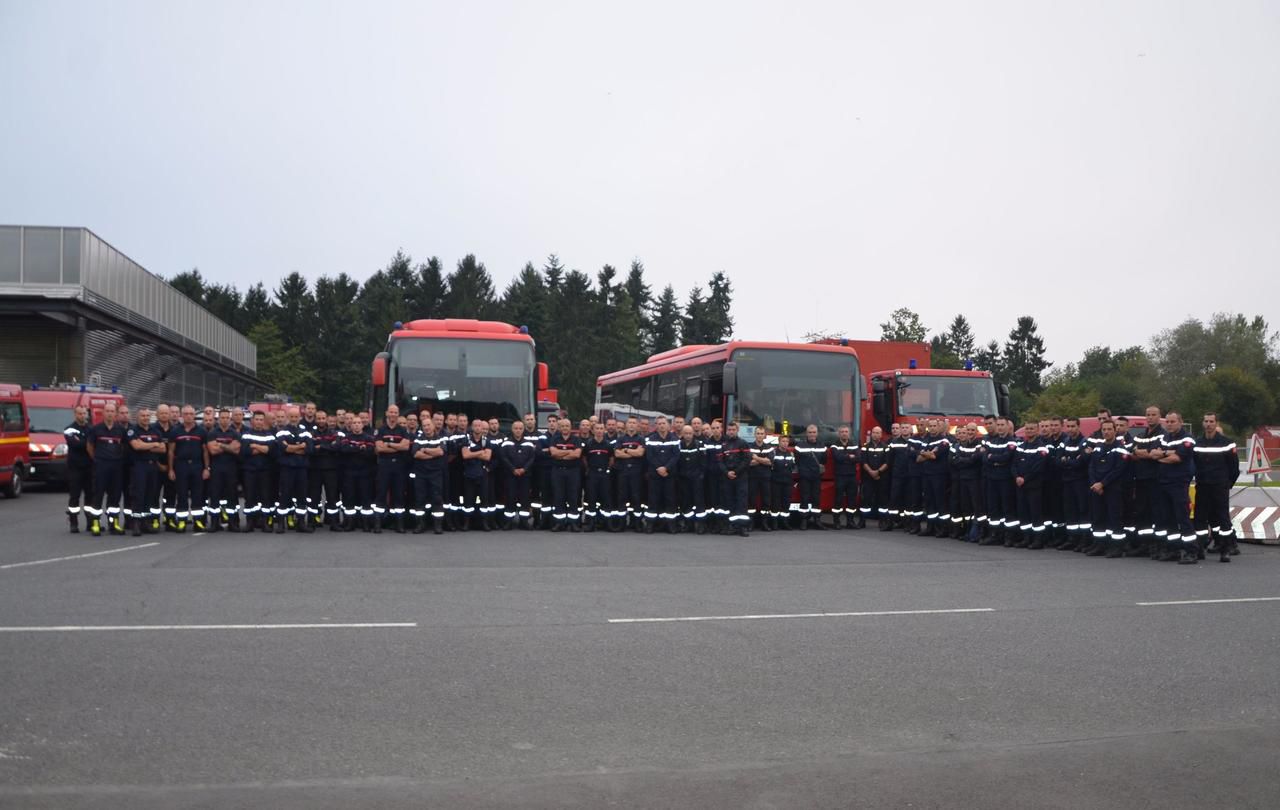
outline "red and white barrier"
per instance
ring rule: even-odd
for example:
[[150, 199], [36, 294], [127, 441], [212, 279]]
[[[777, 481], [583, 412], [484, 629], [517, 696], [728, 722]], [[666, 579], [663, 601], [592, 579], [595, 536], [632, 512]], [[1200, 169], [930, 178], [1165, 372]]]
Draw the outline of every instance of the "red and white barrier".
[[1269, 506], [1267, 507], [1234, 507], [1230, 509], [1232, 521], [1238, 538], [1256, 543], [1269, 544], [1280, 544], [1280, 507]]

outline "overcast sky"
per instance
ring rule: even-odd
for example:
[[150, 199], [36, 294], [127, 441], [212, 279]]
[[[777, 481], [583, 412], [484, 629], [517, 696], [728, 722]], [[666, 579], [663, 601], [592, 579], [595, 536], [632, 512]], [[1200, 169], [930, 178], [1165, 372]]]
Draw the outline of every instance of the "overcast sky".
[[1185, 318], [1228, 309], [1280, 317], [1280, 2], [1053, 2], [605, 3], [0, 2], [0, 223], [87, 226], [152, 271], [166, 276], [197, 266], [207, 278], [244, 287], [298, 270], [311, 278], [344, 271], [363, 281], [401, 248], [419, 260], [437, 254], [449, 268], [469, 251], [486, 263], [500, 290], [525, 263], [557, 253], [567, 266], [589, 272], [641, 258], [655, 291], [672, 282], [680, 294], [723, 269], [734, 283], [737, 337], [778, 340], [818, 328], [870, 339], [895, 306], [915, 308], [933, 332], [964, 311], [981, 339], [1004, 338], [1019, 313], [1036, 317], [1052, 361], [1070, 362], [1091, 344], [1132, 345]]

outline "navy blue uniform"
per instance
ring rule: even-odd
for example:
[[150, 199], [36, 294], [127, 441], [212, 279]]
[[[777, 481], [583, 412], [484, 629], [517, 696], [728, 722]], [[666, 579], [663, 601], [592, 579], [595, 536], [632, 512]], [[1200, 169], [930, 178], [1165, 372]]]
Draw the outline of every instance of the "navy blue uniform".
[[686, 529], [695, 530], [700, 533], [705, 530], [705, 521], [708, 516], [705, 497], [706, 489], [706, 456], [702, 441], [694, 437], [687, 443], [681, 440], [679, 444], [678, 479], [678, 489], [679, 511], [685, 523]]
[[601, 525], [608, 522], [614, 515], [612, 504], [612, 468], [614, 461], [614, 443], [606, 437], [598, 441], [593, 437], [584, 443], [583, 452], [586, 474], [586, 483], [584, 495], [584, 506], [587, 531], [594, 530], [598, 518]]
[[1239, 466], [1236, 451], [1236, 443], [1218, 431], [1212, 439], [1202, 435], [1196, 440], [1195, 453], [1196, 492], [1195, 525], [1197, 536], [1202, 544], [1206, 544], [1212, 539], [1222, 547], [1235, 546], [1235, 536], [1229, 510], [1229, 496], [1232, 488], [1239, 476]]
[[853, 528], [857, 514], [858, 498], [857, 474], [861, 460], [861, 447], [853, 442], [838, 441], [829, 447], [834, 477], [834, 498], [832, 509], [834, 524], [838, 528], [842, 514], [846, 519], [846, 527]]
[[226, 431], [217, 426], [206, 432], [206, 444], [210, 447], [217, 445], [223, 448], [222, 452], [209, 454], [210, 466], [210, 476], [208, 484], [208, 498], [207, 517], [209, 528], [214, 531], [219, 531], [224, 523], [233, 528], [238, 526], [237, 512], [239, 504], [237, 489], [239, 474], [239, 456], [230, 450], [231, 444], [239, 442], [239, 434], [230, 425]]
[[976, 519], [982, 510], [981, 475], [982, 465], [981, 444], [976, 438], [968, 441], [955, 443], [949, 450], [948, 459], [950, 470], [950, 521], [953, 535], [976, 543], [981, 525]]
[[773, 455], [776, 449], [776, 445], [757, 442], [750, 445], [753, 458], [766, 460], [766, 464], [754, 464], [749, 467], [748, 476], [748, 514], [757, 516], [756, 525], [768, 531], [774, 521], [772, 505], [770, 475]]
[[[1061, 483], [1062, 495], [1062, 510], [1066, 539], [1059, 546], [1078, 547], [1092, 532], [1092, 507], [1089, 495], [1090, 477], [1089, 469], [1092, 454], [1085, 451], [1091, 446], [1083, 435], [1073, 438], [1068, 434], [1064, 434], [1056, 449], [1053, 459]], [[1123, 490], [1117, 497], [1119, 503], [1123, 497]]]
[[820, 527], [819, 519], [821, 512], [821, 481], [827, 458], [828, 446], [818, 441], [811, 442], [806, 438], [801, 438], [793, 444], [797, 459], [797, 473], [799, 492], [799, 510], [801, 520], [811, 526]]
[[[158, 530], [162, 513], [160, 506], [160, 492], [161, 460], [166, 459], [167, 447], [164, 431], [153, 425], [143, 428], [138, 425], [131, 425], [126, 432], [127, 447], [134, 457], [130, 470], [130, 496], [127, 517], [133, 520], [135, 534], [140, 533], [144, 526], [150, 531]], [[143, 445], [141, 449], [134, 449], [132, 444], [136, 440]]]
[[1021, 535], [1018, 547], [1042, 548], [1046, 526], [1043, 513], [1043, 498], [1044, 474], [1049, 462], [1050, 449], [1040, 438], [1025, 439], [1017, 446], [1013, 477], [1022, 479], [1022, 483], [1016, 487], [1017, 517], [1017, 527]]
[[267, 519], [275, 503], [275, 494], [271, 489], [272, 470], [275, 465], [278, 448], [275, 433], [271, 428], [263, 428], [260, 432], [249, 426], [240, 436], [241, 450], [241, 465], [244, 478], [244, 511], [246, 532], [256, 528], [265, 529]]
[[[645, 516], [651, 525], [659, 523], [673, 532], [677, 515], [676, 490], [679, 450], [679, 439], [671, 431], [662, 437], [655, 431], [645, 438], [645, 459], [648, 476], [649, 494]], [[666, 476], [660, 475], [659, 469], [665, 470]]]
[[87, 451], [87, 444], [90, 425], [87, 421], [83, 423], [74, 422], [64, 429], [63, 434], [67, 449], [67, 456], [68, 514], [71, 531], [78, 532], [78, 517], [82, 509], [82, 500], [85, 505], [93, 502], [92, 462]]
[[481, 525], [485, 530], [489, 530], [492, 514], [495, 510], [491, 472], [493, 468], [493, 453], [494, 447], [487, 436], [478, 436], [470, 435], [462, 446], [469, 453], [479, 454], [489, 451], [488, 458], [477, 456], [469, 458], [462, 456], [463, 492], [462, 513], [472, 528], [476, 528], [476, 523], [471, 519], [478, 517]]
[[[946, 496], [947, 478], [951, 443], [947, 435], [926, 435], [920, 439], [920, 446], [917, 452], [917, 466], [919, 470], [923, 498], [924, 518], [928, 525], [929, 531], [940, 536], [950, 530], [950, 517]], [[928, 452], [932, 457], [920, 455]]]
[[[446, 446], [447, 438], [437, 435], [428, 435], [426, 431], [419, 429], [412, 439], [411, 451], [412, 457], [409, 475], [413, 490], [413, 497], [408, 509], [415, 522], [415, 533], [425, 532], [426, 515], [430, 513], [435, 534], [443, 531], [441, 526], [445, 513], [445, 480], [448, 462]], [[442, 454], [420, 459], [415, 455], [422, 450], [440, 450]]]
[[793, 479], [797, 462], [795, 450], [789, 447], [784, 449], [780, 444], [773, 453], [770, 474], [772, 490], [771, 497], [773, 516], [778, 521], [777, 528], [783, 529], [787, 528], [791, 513], [799, 511], [799, 505], [792, 500]]
[[[403, 532], [404, 500], [404, 483], [407, 473], [403, 452], [377, 452], [376, 457], [376, 474], [372, 506], [375, 521], [373, 530], [380, 533], [383, 516], [389, 514], [397, 520], [397, 529]], [[392, 429], [385, 421], [374, 431], [375, 443], [382, 447], [394, 446], [400, 442], [409, 440], [408, 432], [401, 423]]]
[[339, 439], [339, 449], [343, 457], [343, 510], [347, 531], [355, 530], [357, 514], [362, 528], [367, 531], [373, 528], [373, 522], [381, 516], [375, 514], [373, 504], [373, 486], [376, 465], [375, 454], [377, 440], [372, 431], [365, 427], [360, 433], [346, 432]]
[[579, 437], [572, 434], [567, 435], [557, 432], [550, 436], [550, 447], [563, 451], [580, 451], [577, 458], [551, 458], [552, 511], [553, 531], [563, 530], [567, 526], [577, 532], [580, 516], [582, 459], [580, 454], [583, 444]]
[[752, 447], [739, 436], [725, 437], [721, 445], [720, 457], [724, 468], [726, 501], [725, 505], [729, 512], [729, 522], [739, 535], [746, 536], [750, 527], [750, 518], [747, 511], [748, 471], [751, 459]]
[[[889, 444], [883, 440], [876, 442], [869, 439], [861, 449], [861, 477], [859, 513], [862, 520], [873, 519], [883, 521], [888, 514], [890, 472], [888, 466], [890, 459]], [[872, 476], [868, 469], [879, 471], [879, 476]]]
[[[275, 433], [279, 449], [277, 463], [279, 490], [277, 505], [277, 532], [281, 532], [290, 514], [294, 517], [295, 523], [302, 531], [309, 531], [307, 500], [310, 458], [313, 452], [313, 435], [306, 425], [285, 425]], [[302, 447], [302, 452], [286, 452], [291, 447]]]
[[1157, 541], [1165, 541], [1170, 552], [1181, 553], [1183, 562], [1194, 562], [1197, 555], [1196, 536], [1190, 516], [1189, 486], [1196, 473], [1195, 456], [1196, 442], [1184, 429], [1174, 433], [1165, 433], [1160, 442], [1160, 447], [1167, 457], [1175, 455], [1180, 459], [1177, 463], [1165, 463], [1162, 458], [1158, 463], [1157, 479], [1162, 497], [1163, 523], [1157, 525], [1155, 534]]
[[512, 527], [514, 521], [528, 522], [534, 515], [533, 506], [531, 501], [534, 472], [542, 436], [523, 436], [518, 442], [513, 436], [505, 439], [499, 447], [499, 457], [502, 467], [506, 471], [505, 506], [504, 516], [508, 528]]
[[1129, 475], [1130, 454], [1121, 441], [1114, 441], [1109, 444], [1102, 442], [1094, 444], [1092, 452], [1088, 454], [1087, 481], [1089, 489], [1098, 484], [1102, 485], [1102, 493], [1091, 491], [1091, 526], [1090, 530], [1094, 546], [1090, 554], [1095, 554], [1107, 544], [1112, 544], [1111, 556], [1119, 556], [1125, 540], [1125, 533], [1122, 526], [1124, 480]]
[[[1164, 521], [1163, 508], [1164, 500], [1161, 496], [1158, 480], [1158, 462], [1153, 459], [1135, 457], [1132, 462], [1131, 471], [1135, 492], [1133, 525], [1139, 540], [1150, 540], [1156, 548], [1160, 548], [1167, 534], [1157, 537], [1156, 524]], [[1140, 452], [1149, 452], [1160, 448], [1160, 443], [1164, 436], [1164, 429], [1158, 425], [1148, 425], [1146, 430], [1134, 437], [1131, 450], [1136, 456]]]
[[632, 434], [626, 433], [619, 435], [615, 448], [615, 467], [618, 478], [618, 497], [616, 502], [618, 511], [623, 511], [634, 527], [638, 525], [647, 510], [645, 506], [645, 473], [646, 465], [643, 457], [627, 458], [616, 457], [616, 450], [644, 450], [644, 437], [638, 433]]
[[987, 506], [986, 513], [991, 541], [996, 542], [1004, 540], [1006, 533], [1015, 533], [1018, 526], [1013, 466], [1017, 453], [1018, 442], [1014, 436], [989, 436], [983, 442], [983, 473]]
[[[104, 422], [93, 426], [89, 431], [88, 445], [93, 448], [92, 453], [95, 477], [93, 507], [84, 507], [91, 520], [90, 528], [95, 535], [100, 533], [100, 519], [105, 514], [111, 534], [123, 534], [120, 505], [123, 486], [123, 468], [126, 444], [126, 426], [116, 423], [109, 427]], [[105, 509], [102, 504], [105, 498]]]

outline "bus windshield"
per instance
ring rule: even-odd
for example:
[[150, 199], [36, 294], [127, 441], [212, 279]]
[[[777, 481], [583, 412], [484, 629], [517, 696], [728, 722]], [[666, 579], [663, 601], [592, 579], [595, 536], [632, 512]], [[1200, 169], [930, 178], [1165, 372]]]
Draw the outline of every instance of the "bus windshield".
[[424, 408], [465, 414], [472, 419], [498, 418], [505, 426], [534, 409], [533, 371], [535, 362], [533, 345], [522, 341], [427, 338], [396, 340], [391, 349], [390, 390], [394, 391], [394, 400], [403, 413], [416, 412]]
[[30, 433], [54, 433], [61, 434], [75, 419], [73, 408], [40, 407], [33, 406], [29, 409]]
[[809, 424], [817, 424], [820, 441], [834, 442], [839, 425], [849, 425], [857, 437], [855, 381], [858, 374], [857, 359], [851, 355], [829, 352], [768, 349], [739, 349], [732, 355], [737, 367], [737, 394], [732, 415], [745, 427], [744, 433], [750, 435], [758, 425], [774, 433], [786, 430], [793, 435], [802, 435]]
[[981, 417], [998, 414], [997, 399], [993, 380], [989, 377], [903, 375], [897, 378], [898, 414], [905, 416], [921, 416], [928, 415]]

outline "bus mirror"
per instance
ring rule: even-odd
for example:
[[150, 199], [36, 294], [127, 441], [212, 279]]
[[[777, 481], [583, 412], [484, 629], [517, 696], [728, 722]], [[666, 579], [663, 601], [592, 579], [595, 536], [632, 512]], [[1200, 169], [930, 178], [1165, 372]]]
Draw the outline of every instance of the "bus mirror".
[[878, 377], [872, 379], [872, 389], [875, 394], [880, 395], [884, 394], [886, 390], [886, 384], [884, 379]]
[[737, 368], [735, 362], [729, 361], [724, 364], [723, 371], [722, 390], [725, 395], [737, 395], [737, 380], [736, 376]]
[[549, 377], [548, 366], [546, 362], [538, 362], [536, 365], [536, 379], [537, 377], [536, 388], [539, 391], [545, 391], [549, 386]]
[[380, 352], [375, 357], [372, 364], [371, 377], [373, 387], [381, 387], [387, 385], [388, 367], [391, 356], [385, 352]]
[[1001, 383], [998, 387], [998, 392], [997, 403], [999, 415], [1008, 417], [1011, 409], [1010, 404], [1010, 385]]
[[853, 375], [851, 382], [852, 386], [851, 390], [856, 391], [856, 396], [859, 401], [865, 401], [868, 397], [868, 393], [865, 384], [865, 379], [860, 375]]

